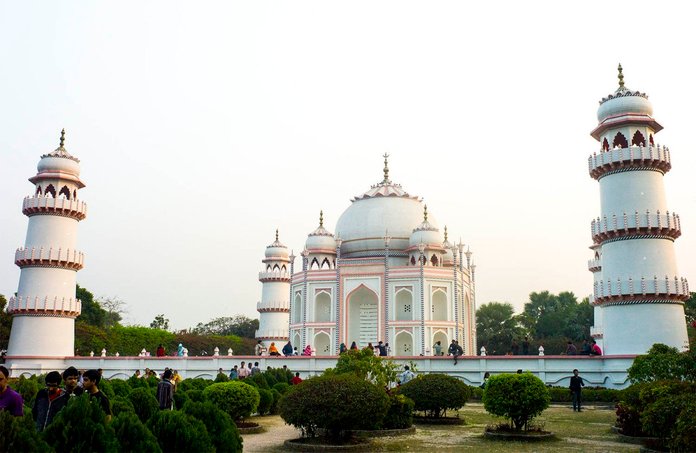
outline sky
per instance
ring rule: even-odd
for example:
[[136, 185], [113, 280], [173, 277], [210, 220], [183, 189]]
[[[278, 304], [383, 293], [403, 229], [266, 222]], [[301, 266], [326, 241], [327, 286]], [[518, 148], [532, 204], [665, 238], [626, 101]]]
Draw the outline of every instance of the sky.
[[146, 325], [162, 312], [174, 328], [187, 328], [220, 316], [257, 316], [263, 253], [279, 227], [281, 241], [299, 255], [323, 208], [326, 227], [331, 230], [351, 199], [382, 179], [382, 153], [390, 153], [390, 178], [426, 201], [430, 212], [474, 253], [478, 305], [491, 301], [510, 302], [520, 311], [532, 291], [572, 291], [580, 298], [591, 294], [590, 220], [599, 214], [599, 184], [587, 174], [587, 157], [600, 146], [589, 134], [596, 125], [597, 102], [617, 88], [616, 66], [623, 64], [626, 86], [649, 94], [657, 121], [666, 128], [654, 138], [671, 149], [673, 169], [664, 177], [669, 207], [681, 216], [684, 235], [675, 243], [680, 274], [696, 280], [696, 195], [690, 175], [696, 165], [693, 143], [693, 107], [696, 103], [693, 12], [675, 2], [517, 2], [310, 1], [298, 2], [170, 2], [0, 1], [0, 295], [16, 292], [20, 270], [13, 264], [14, 250], [24, 244], [28, 219], [21, 213], [21, 200], [34, 191], [27, 179], [35, 174], [39, 156], [57, 148], [61, 128], [66, 128], [66, 149], [81, 160], [81, 176], [86, 185], [78, 196], [89, 205], [88, 217], [78, 225], [78, 243], [86, 255], [85, 268], [78, 273], [78, 283], [99, 296], [124, 300], [126, 323]]

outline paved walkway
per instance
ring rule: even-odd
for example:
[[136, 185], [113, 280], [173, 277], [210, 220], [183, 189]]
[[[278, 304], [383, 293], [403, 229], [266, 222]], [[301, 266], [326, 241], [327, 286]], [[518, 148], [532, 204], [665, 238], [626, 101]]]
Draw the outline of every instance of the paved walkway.
[[266, 431], [258, 434], [247, 434], [243, 435], [243, 449], [245, 453], [250, 452], [266, 452], [283, 451], [283, 444], [285, 440], [299, 438], [301, 432], [290, 425], [286, 425], [280, 416], [272, 416], [254, 417], [254, 421], [264, 427]]

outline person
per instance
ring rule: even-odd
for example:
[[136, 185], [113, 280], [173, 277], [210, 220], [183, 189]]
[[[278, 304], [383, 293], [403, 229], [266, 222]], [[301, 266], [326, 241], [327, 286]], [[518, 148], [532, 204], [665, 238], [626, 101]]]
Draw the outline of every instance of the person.
[[371, 342], [368, 342], [368, 344], [365, 349], [369, 349], [369, 350], [374, 352], [374, 347]]
[[12, 416], [23, 416], [23, 400], [21, 396], [8, 385], [9, 373], [8, 369], [4, 366], [0, 365], [0, 411], [7, 410]]
[[238, 379], [238, 367], [237, 365], [233, 365], [235, 366], [231, 369], [229, 377], [230, 380], [234, 380]]
[[101, 377], [97, 369], [89, 369], [83, 375], [83, 382], [84, 390], [90, 395], [90, 400], [93, 399], [97, 400], [100, 406], [106, 415], [106, 421], [110, 422], [112, 417], [112, 413], [109, 400], [99, 389], [98, 387]]
[[312, 354], [312, 349], [310, 345], [307, 345], [303, 351], [302, 354], [304, 356], [311, 356]]
[[78, 385], [79, 375], [78, 371], [75, 367], [71, 366], [62, 372], [62, 377], [64, 384], [63, 393], [68, 397], [79, 396], [84, 392], [84, 388]]
[[137, 370], [136, 370], [133, 376], [134, 378], [139, 379], [142, 377], [139, 369]]
[[181, 381], [182, 379], [177, 370], [173, 370], [173, 372], [171, 382], [172, 382], [174, 386], [174, 390], [175, 392], [178, 385]]
[[583, 342], [581, 350], [581, 355], [590, 355], [591, 353], [591, 347], [587, 340], [583, 338]]
[[518, 369], [516, 372], [516, 374], [521, 374], [523, 373], [522, 369]]
[[159, 344], [159, 345], [156, 350], [156, 356], [159, 357], [164, 357], [165, 355], [165, 350], [162, 344]]
[[242, 380], [249, 376], [250, 372], [250, 371], [246, 366], [244, 361], [242, 361], [239, 368], [238, 373], [238, 379]]
[[520, 350], [519, 345], [516, 340], [512, 340], [511, 346], [510, 350], [511, 350], [512, 355], [519, 355]]
[[60, 373], [56, 371], [51, 371], [46, 376], [45, 380], [46, 388], [40, 389], [35, 398], [32, 413], [37, 431], [43, 431], [52, 421], [54, 417], [67, 403], [68, 398], [60, 398], [64, 392], [60, 387], [61, 379]]
[[350, 350], [358, 350], [358, 349], [357, 345], [355, 341], [354, 341], [351, 343]]
[[441, 356], [442, 354], [442, 348], [441, 341], [438, 340], [433, 347], [434, 355], [435, 356]]
[[583, 386], [585, 385], [583, 379], [579, 375], [578, 369], [573, 369], [573, 375], [570, 379], [570, 383], [569, 387], [572, 395], [573, 407], [573, 411], [581, 412], [581, 391]]
[[293, 350], [293, 355], [295, 356], [299, 356], [299, 353], [297, 347], [294, 347]]
[[300, 377], [300, 373], [298, 372], [296, 372], [294, 377], [291, 380], [291, 385], [297, 385], [303, 381]]
[[177, 356], [181, 357], [184, 356], [184, 348], [182, 343], [179, 343], [178, 346], [177, 352]]
[[485, 390], [486, 387], [489, 379], [490, 377], [490, 372], [485, 372], [482, 384], [481, 383], [480, 388]]
[[577, 355], [577, 349], [575, 345], [570, 341], [571, 340], [567, 341], [566, 355]]
[[594, 339], [592, 341], [591, 351], [591, 355], [601, 356], [602, 355], [602, 351], [600, 347], [599, 347]]
[[261, 340], [258, 340], [256, 345], [255, 346], [255, 355], [258, 356], [262, 356], [266, 349]]
[[525, 336], [523, 341], [522, 344], [522, 355], [529, 355], [529, 343], [528, 336]]
[[280, 356], [280, 354], [274, 342], [271, 342], [269, 349], [269, 355], [272, 356]]
[[387, 351], [386, 347], [381, 340], [380, 342], [379, 340], [377, 348], [379, 352], [379, 356], [387, 356]]
[[293, 355], [293, 349], [292, 345], [290, 341], [288, 341], [282, 349], [282, 352], [285, 357]]
[[173, 399], [174, 387], [171, 380], [173, 374], [170, 369], [166, 369], [163, 375], [162, 380], [158, 383], [156, 396], [158, 401], [160, 410], [173, 410]]
[[399, 381], [400, 385], [403, 385], [409, 382], [415, 378], [415, 372], [411, 371], [409, 366], [405, 364], [403, 372], [399, 374]]
[[[218, 379], [222, 376], [220, 375], [225, 376], [225, 374], [223, 370], [223, 368], [219, 368], [216, 377], [216, 379]], [[222, 378], [224, 381], [224, 377]]]
[[387, 351], [387, 356], [391, 356], [391, 349], [388, 342], [386, 344], [385, 342], [386, 353]]
[[259, 362], [254, 362], [254, 366], [251, 369], [251, 376], [261, 373], [261, 371], [259, 367]]
[[347, 351], [347, 347], [346, 347], [345, 343], [341, 343], [339, 349], [339, 354], [342, 354], [346, 352]]
[[462, 355], [463, 354], [463, 350], [459, 344], [458, 344], [457, 340], [453, 339], [448, 349], [448, 355], [452, 355], [454, 359], [454, 365], [456, 365], [458, 361], [458, 357]]

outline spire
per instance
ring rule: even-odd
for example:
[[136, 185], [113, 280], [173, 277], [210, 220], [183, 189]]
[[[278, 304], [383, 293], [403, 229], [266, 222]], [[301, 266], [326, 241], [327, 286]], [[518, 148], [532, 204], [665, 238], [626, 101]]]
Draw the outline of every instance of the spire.
[[623, 82], [624, 77], [622, 71], [622, 67], [620, 63], [619, 62], [618, 69], [619, 88], [619, 90], [625, 89], [624, 88], [624, 80]]
[[448, 242], [448, 232], [446, 224], [444, 227], [444, 242]]
[[61, 132], [61, 134], [59, 148], [64, 148], [65, 134], [65, 129], [63, 128]]
[[323, 228], [323, 210], [320, 211], [319, 227], [322, 228]]
[[383, 168], [384, 175], [384, 179], [381, 184], [389, 184], [392, 182], [389, 180], [389, 176], [388, 159], [389, 155], [390, 154], [386, 153], [383, 155], [384, 159], [384, 170]]
[[428, 204], [424, 205], [424, 210], [423, 214], [424, 218], [424, 222], [427, 222], [428, 218], [427, 205]]
[[279, 231], [280, 230], [276, 229], [275, 234], [275, 241], [278, 242], [279, 240]]

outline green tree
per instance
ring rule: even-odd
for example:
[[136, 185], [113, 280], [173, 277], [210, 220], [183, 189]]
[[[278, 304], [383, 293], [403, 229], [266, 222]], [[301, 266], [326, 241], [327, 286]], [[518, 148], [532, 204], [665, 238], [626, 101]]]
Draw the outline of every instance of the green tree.
[[161, 449], [156, 438], [140, 420], [134, 413], [125, 411], [116, 416], [111, 426], [115, 432], [121, 452], [142, 452], [161, 453]]
[[150, 324], [150, 328], [164, 330], [168, 330], [169, 328], [169, 319], [165, 318], [163, 314], [158, 314]]
[[255, 338], [255, 332], [259, 327], [259, 320], [250, 318], [243, 315], [238, 315], [231, 317], [220, 317], [212, 320], [205, 324], [201, 323], [191, 330], [195, 333], [206, 335], [220, 335], [222, 336], [233, 335], [245, 338]]
[[0, 452], [48, 452], [53, 451], [45, 441], [44, 442], [36, 429], [34, 421], [29, 413], [19, 417], [14, 416], [8, 411], [4, 410], [0, 410]]
[[393, 383], [397, 382], [397, 371], [398, 365], [390, 361], [374, 355], [374, 352], [366, 348], [359, 350], [350, 350], [340, 355], [336, 364], [335, 368], [325, 370], [325, 374], [329, 375], [346, 374], [353, 374], [363, 379], [368, 380], [381, 388], [387, 388]]
[[484, 408], [490, 413], [494, 415], [507, 418], [510, 422], [510, 427], [518, 431], [529, 428], [529, 422], [535, 417], [541, 414], [550, 404], [550, 398], [549, 391], [543, 381], [530, 373], [521, 374], [502, 374], [490, 377], [483, 393], [483, 400]]
[[157, 439], [162, 451], [169, 452], [181, 452], [214, 453], [215, 449], [205, 426], [203, 422], [181, 411], [159, 411], [148, 421], [147, 426]]
[[105, 327], [110, 328], [119, 324], [122, 319], [122, 315], [126, 313], [125, 302], [117, 297], [100, 297], [97, 301], [99, 305], [106, 313], [104, 323], [105, 321]]
[[7, 349], [9, 341], [10, 332], [12, 323], [12, 319], [11, 315], [7, 311], [7, 306], [8, 302], [4, 295], [0, 294], [0, 350]]
[[663, 380], [696, 381], [696, 355], [692, 352], [679, 352], [676, 348], [658, 343], [652, 346], [648, 351], [647, 355], [641, 355], [636, 358], [631, 366], [628, 370], [628, 377], [632, 383], [636, 383], [649, 382]]
[[510, 350], [510, 346], [513, 340], [524, 336], [525, 331], [520, 324], [520, 318], [515, 315], [513, 306], [508, 303], [491, 302], [480, 307], [476, 312], [477, 334], [477, 343], [479, 347], [484, 346], [490, 355], [497, 354], [503, 354]]
[[106, 324], [107, 312], [94, 299], [94, 295], [86, 289], [77, 285], [76, 290], [76, 297], [81, 301], [82, 307], [81, 314], [76, 319], [77, 322], [83, 322], [89, 325], [104, 328]]
[[87, 394], [78, 397], [72, 398], [66, 407], [59, 412], [44, 432], [44, 439], [58, 452], [69, 452], [84, 453], [97, 451], [102, 452], [116, 452], [118, 445], [113, 428], [106, 423], [106, 416], [97, 400], [92, 400]]
[[692, 327], [696, 327], [696, 293], [692, 292], [690, 294], [690, 298], [685, 302], [684, 307], [686, 320], [687, 324], [691, 325]]

